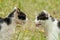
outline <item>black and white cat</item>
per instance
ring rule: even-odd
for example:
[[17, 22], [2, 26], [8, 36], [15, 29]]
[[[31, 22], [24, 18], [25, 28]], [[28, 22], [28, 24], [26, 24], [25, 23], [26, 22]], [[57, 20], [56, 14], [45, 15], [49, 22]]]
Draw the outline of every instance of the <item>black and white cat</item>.
[[45, 26], [45, 29], [47, 33], [47, 40], [59, 40], [59, 37], [58, 37], [60, 30], [60, 21], [59, 21], [51, 16], [47, 11], [43, 10], [39, 15], [38, 14], [35, 20], [37, 26], [42, 24], [43, 25]]
[[11, 38], [10, 38], [13, 33], [15, 33], [16, 24], [20, 24], [20, 25], [25, 23], [27, 20], [26, 14], [21, 11], [20, 9], [15, 7], [13, 11], [6, 17], [4, 18], [0, 18], [0, 40], [11, 40]]

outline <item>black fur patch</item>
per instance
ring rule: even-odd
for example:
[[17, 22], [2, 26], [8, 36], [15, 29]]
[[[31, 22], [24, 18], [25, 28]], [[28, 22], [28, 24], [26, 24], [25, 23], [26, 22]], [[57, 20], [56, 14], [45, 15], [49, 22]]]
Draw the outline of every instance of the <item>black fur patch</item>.
[[58, 28], [60, 28], [60, 21], [58, 21], [57, 26], [58, 24]]
[[43, 12], [40, 12], [42, 13], [37, 16], [37, 20], [47, 20], [49, 18], [45, 16], [47, 15]]
[[3, 18], [0, 17], [0, 31], [2, 27], [1, 28], [1, 24], [4, 22]]
[[55, 19], [51, 16], [50, 16], [52, 21], [55, 21]]
[[0, 31], [2, 27], [1, 26], [0, 24]]
[[3, 18], [0, 18], [0, 23], [3, 23], [4, 19], [3, 21]]
[[8, 24], [7, 25], [11, 24], [11, 19], [10, 18], [6, 18], [5, 17], [4, 22]]
[[18, 19], [25, 20], [26, 19], [26, 15], [22, 12], [18, 12]]
[[14, 16], [14, 12], [17, 10], [15, 10], [11, 12], [8, 17], [13, 17]]

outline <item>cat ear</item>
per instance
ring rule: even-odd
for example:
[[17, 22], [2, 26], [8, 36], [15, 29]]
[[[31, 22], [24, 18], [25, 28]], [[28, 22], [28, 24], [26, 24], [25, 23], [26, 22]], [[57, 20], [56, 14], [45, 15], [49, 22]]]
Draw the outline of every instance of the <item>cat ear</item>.
[[41, 11], [44, 12], [46, 14], [47, 14], [49, 13], [45, 10]]
[[42, 11], [46, 16], [47, 17], [51, 15], [45, 10]]
[[16, 8], [18, 7], [14, 7], [14, 10], [18, 9]]
[[19, 8], [17, 8], [17, 12], [21, 12]]
[[14, 7], [14, 9], [16, 12], [20, 12], [20, 9], [16, 7]]

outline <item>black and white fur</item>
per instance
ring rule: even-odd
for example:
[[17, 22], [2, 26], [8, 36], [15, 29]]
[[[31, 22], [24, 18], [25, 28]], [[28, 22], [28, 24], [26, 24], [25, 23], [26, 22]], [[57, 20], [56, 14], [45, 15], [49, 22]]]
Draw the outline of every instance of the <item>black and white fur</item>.
[[59, 40], [59, 37], [58, 37], [60, 30], [60, 21], [59, 21], [51, 16], [47, 11], [43, 10], [39, 15], [38, 14], [35, 21], [37, 26], [38, 25], [41, 24], [39, 25], [43, 24], [45, 27], [45, 29], [47, 33], [47, 40]]
[[15, 7], [13, 11], [6, 17], [4, 18], [0, 18], [0, 40], [11, 40], [11, 38], [9, 37], [11, 37], [13, 33], [15, 33], [16, 24], [20, 24], [20, 25], [25, 23], [27, 20], [26, 14], [23, 13], [20, 9]]

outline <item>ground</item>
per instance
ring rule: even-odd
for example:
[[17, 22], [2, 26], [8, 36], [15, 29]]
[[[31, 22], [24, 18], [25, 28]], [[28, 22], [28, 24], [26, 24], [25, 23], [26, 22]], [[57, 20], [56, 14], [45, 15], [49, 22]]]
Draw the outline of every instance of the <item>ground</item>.
[[60, 0], [0, 0], [0, 17], [5, 17], [12, 11], [15, 6], [20, 8], [20, 10], [21, 10], [27, 15], [28, 19], [29, 19], [25, 25], [18, 25], [16, 28], [16, 33], [12, 35], [14, 35], [12, 38], [12, 40], [46, 40], [44, 36], [44, 31], [42, 30], [41, 32], [40, 27], [36, 27], [34, 22], [35, 18], [35, 16], [39, 14], [42, 10], [46, 10], [47, 11], [54, 17], [59, 20], [60, 20], [59, 17], [60, 19]]

